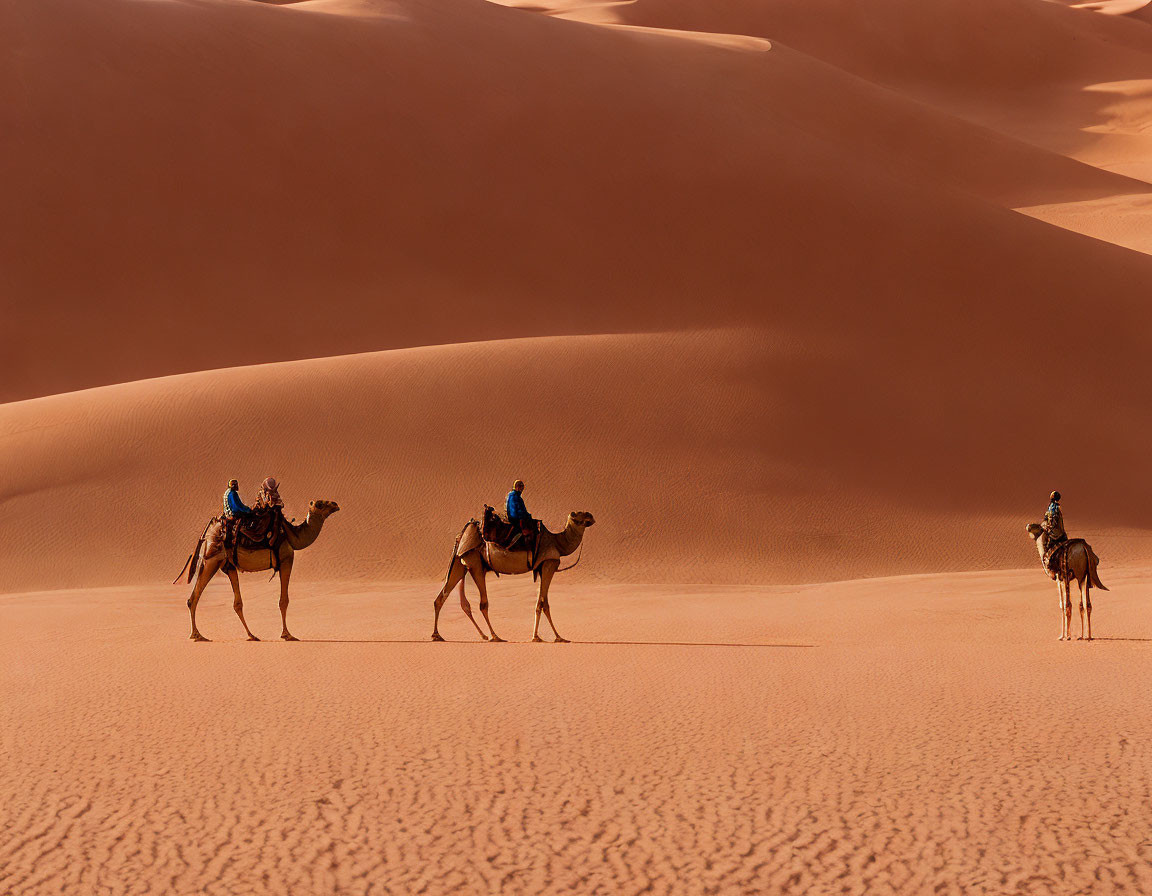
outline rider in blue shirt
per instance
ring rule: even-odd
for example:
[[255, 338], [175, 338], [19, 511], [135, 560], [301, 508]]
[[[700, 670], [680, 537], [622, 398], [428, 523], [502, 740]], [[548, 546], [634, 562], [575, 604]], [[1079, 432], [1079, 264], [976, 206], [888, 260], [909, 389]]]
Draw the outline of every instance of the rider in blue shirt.
[[514, 484], [513, 490], [508, 493], [506, 504], [508, 521], [519, 524], [520, 520], [531, 520], [522, 497], [522, 493], [525, 487], [524, 482], [518, 479]]
[[513, 490], [508, 493], [506, 504], [507, 514], [509, 522], [520, 529], [524, 539], [525, 546], [529, 553], [529, 564], [531, 565], [535, 545], [536, 523], [527, 511], [522, 496], [525, 485], [522, 480], [517, 479], [514, 483]]
[[223, 496], [224, 517], [231, 519], [240, 516], [251, 514], [251, 509], [243, 503], [238, 492], [238, 481], [235, 479], [230, 480], [228, 489]]

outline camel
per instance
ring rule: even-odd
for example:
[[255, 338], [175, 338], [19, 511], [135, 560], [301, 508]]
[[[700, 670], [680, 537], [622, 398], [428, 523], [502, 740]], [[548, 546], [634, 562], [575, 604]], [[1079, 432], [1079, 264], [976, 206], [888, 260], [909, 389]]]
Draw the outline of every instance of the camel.
[[[337, 502], [318, 500], [310, 503], [308, 516], [300, 526], [283, 519], [283, 536], [270, 547], [252, 550], [239, 547], [236, 552], [236, 564], [232, 563], [231, 552], [223, 548], [222, 522], [218, 519], [209, 524], [192, 555], [187, 580], [195, 583], [187, 603], [191, 619], [191, 641], [208, 641], [197, 629], [195, 616], [198, 602], [206, 586], [216, 573], [223, 568], [230, 581], [234, 594], [234, 609], [244, 627], [249, 642], [260, 640], [251, 631], [244, 617], [238, 571], [255, 572], [278, 568], [281, 594], [279, 604], [283, 625], [281, 639], [288, 641], [298, 641], [289, 631], [285, 620], [289, 602], [288, 590], [295, 552], [309, 547], [318, 537], [326, 518], [340, 509]], [[213, 544], [217, 549], [208, 556]], [[274, 551], [279, 564], [274, 563]]]
[[[1064, 551], [1064, 557], [1055, 557], [1056, 577], [1060, 598], [1060, 608], [1062, 620], [1060, 641], [1070, 640], [1071, 612], [1070, 585], [1074, 579], [1077, 583], [1081, 593], [1080, 607], [1081, 635], [1077, 640], [1092, 640], [1091, 627], [1092, 604], [1090, 598], [1091, 586], [1104, 591], [1108, 590], [1100, 581], [1097, 570], [1099, 560], [1088, 543], [1082, 539], [1071, 539]], [[1034, 539], [1042, 562], [1049, 548], [1048, 535], [1043, 526], [1031, 522], [1026, 528], [1030, 536]], [[1087, 613], [1087, 628], [1085, 628], [1085, 613]]]
[[[467, 524], [457, 541], [443, 587], [434, 602], [434, 629], [431, 637], [433, 641], [444, 641], [438, 630], [438, 620], [442, 606], [453, 588], [459, 586], [461, 607], [484, 641], [501, 642], [505, 640], [496, 635], [489, 617], [485, 578], [488, 571], [511, 575], [531, 573], [539, 576], [540, 583], [532, 642], [542, 642], [539, 632], [541, 613], [545, 615], [553, 631], [556, 643], [568, 643], [558, 634], [551, 616], [548, 596], [551, 579], [560, 567], [561, 558], [574, 553], [581, 544], [585, 530], [596, 522], [591, 513], [573, 511], [568, 517], [564, 531], [553, 533], [541, 527], [531, 567], [527, 550], [507, 551], [485, 542], [482, 537], [480, 524], [474, 519]], [[475, 620], [464, 592], [465, 573], [470, 573], [477, 586], [480, 596], [480, 609], [491, 633], [489, 638]]]

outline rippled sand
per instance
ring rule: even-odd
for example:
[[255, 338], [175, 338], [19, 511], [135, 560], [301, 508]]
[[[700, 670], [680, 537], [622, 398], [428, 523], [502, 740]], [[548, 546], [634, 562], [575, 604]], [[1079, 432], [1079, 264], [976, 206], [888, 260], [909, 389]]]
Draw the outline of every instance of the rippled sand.
[[[573, 645], [479, 644], [453, 600], [441, 629], [457, 643], [427, 644], [434, 584], [373, 589], [302, 581], [289, 613], [300, 644], [243, 642], [225, 582], [212, 585], [199, 620], [213, 644], [188, 643], [182, 589], [110, 589], [0, 596], [0, 787], [0, 893], [144, 893], [883, 893], [1148, 892], [1152, 885], [1148, 691], [1152, 683], [1152, 618], [1138, 569], [1104, 575], [1113, 592], [1096, 597], [1096, 643], [1059, 644], [1054, 588], [1036, 570], [872, 580], [784, 589], [593, 586], [559, 579], [553, 593], [556, 624]], [[503, 578], [493, 585], [493, 621], [502, 636], [524, 642], [531, 633], [530, 585]], [[248, 577], [246, 613], [257, 635], [276, 635], [275, 585]]]

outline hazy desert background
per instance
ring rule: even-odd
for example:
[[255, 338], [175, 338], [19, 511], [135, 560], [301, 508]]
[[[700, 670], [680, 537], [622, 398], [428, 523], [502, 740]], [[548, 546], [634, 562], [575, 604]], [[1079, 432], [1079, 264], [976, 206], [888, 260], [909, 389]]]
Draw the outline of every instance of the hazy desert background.
[[[1148, 892], [1152, 817], [1146, 738], [1152, 532], [1148, 520], [1152, 313], [1152, 7], [1134, 0], [1074, 4], [1041, 0], [346, 0], [10, 0], [0, 5], [0, 611], [0, 893]], [[452, 598], [441, 625], [452, 645], [425, 643], [453, 537], [484, 503], [500, 503], [515, 476], [527, 480], [527, 506], [553, 528], [573, 509], [596, 514], [580, 566], [554, 582], [554, 618], [572, 645], [480, 644]], [[169, 585], [233, 475], [247, 499], [271, 473], [296, 517], [320, 497], [343, 507], [296, 565], [290, 621], [302, 644], [243, 644], [226, 580], [211, 585], [198, 615], [209, 645], [187, 643], [186, 587]], [[1023, 529], [1059, 487], [1071, 533], [1089, 537], [1103, 561], [1092, 644], [1057, 644], [1056, 596]], [[516, 642], [531, 634], [531, 583], [490, 581], [496, 630]], [[261, 637], [277, 633], [276, 584], [245, 577], [247, 619]]]

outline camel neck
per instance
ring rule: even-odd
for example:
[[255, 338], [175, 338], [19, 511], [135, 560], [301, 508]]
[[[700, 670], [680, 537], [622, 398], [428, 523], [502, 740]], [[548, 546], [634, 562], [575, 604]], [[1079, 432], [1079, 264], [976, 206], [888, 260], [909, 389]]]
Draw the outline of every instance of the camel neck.
[[556, 535], [556, 539], [557, 547], [562, 556], [566, 556], [576, 551], [582, 541], [583, 529], [570, 520], [562, 531]]
[[299, 550], [309, 547], [317, 538], [323, 525], [324, 519], [321, 515], [310, 512], [303, 523], [299, 527], [286, 522], [287, 535], [289, 543], [294, 550]]

